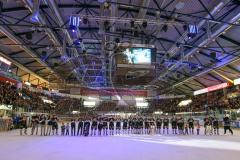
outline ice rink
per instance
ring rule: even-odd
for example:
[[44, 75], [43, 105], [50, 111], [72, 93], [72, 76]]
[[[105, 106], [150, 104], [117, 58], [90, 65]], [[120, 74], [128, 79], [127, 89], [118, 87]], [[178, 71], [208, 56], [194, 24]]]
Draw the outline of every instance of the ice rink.
[[45, 137], [37, 136], [19, 136], [17, 131], [5, 132], [0, 133], [0, 159], [3, 160], [157, 160], [164, 159], [187, 160], [239, 160], [240, 156], [240, 137], [238, 134], [233, 136], [228, 135], [214, 136], [205, 136], [201, 135], [187, 136], [161, 135], [126, 135], [102, 137], [93, 137], [49, 136]]

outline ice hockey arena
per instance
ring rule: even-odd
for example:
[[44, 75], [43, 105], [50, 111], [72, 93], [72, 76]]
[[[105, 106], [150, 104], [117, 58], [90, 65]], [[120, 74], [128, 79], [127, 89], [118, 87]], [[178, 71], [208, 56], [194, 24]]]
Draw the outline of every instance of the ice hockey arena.
[[7, 160], [184, 160], [240, 160], [240, 0], [0, 0], [0, 160]]

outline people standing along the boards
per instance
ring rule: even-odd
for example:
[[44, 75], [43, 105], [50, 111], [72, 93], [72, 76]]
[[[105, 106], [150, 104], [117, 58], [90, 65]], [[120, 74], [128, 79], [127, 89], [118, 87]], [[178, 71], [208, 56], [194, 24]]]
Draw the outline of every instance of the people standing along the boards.
[[73, 118], [71, 121], [71, 136], [75, 136], [76, 126], [75, 120]]
[[23, 135], [23, 133], [22, 133], [24, 129], [24, 134], [27, 135], [27, 118], [24, 114], [23, 116], [21, 116], [19, 121], [20, 127], [20, 135]]
[[171, 120], [172, 130], [172, 134], [177, 134], [177, 119], [175, 115], [174, 115]]
[[219, 121], [217, 117], [215, 115], [213, 118], [213, 125], [214, 133], [215, 135], [219, 135]]
[[46, 132], [46, 119], [45, 115], [41, 115], [40, 120], [40, 124], [41, 136], [45, 136], [46, 135], [45, 130]]
[[82, 136], [83, 134], [83, 119], [81, 118], [79, 118], [78, 121], [77, 136]]
[[233, 136], [233, 132], [231, 128], [231, 121], [228, 114], [226, 115], [225, 115], [223, 119], [224, 125], [224, 134], [226, 134], [226, 132], [228, 129]]
[[33, 116], [32, 119], [31, 123], [32, 123], [31, 135], [34, 135], [35, 130], [36, 131], [36, 135], [38, 135], [38, 132], [39, 120], [38, 116]]
[[188, 125], [190, 134], [194, 134], [194, 120], [191, 115], [188, 120]]
[[[162, 134], [167, 133], [170, 124], [172, 127], [172, 134], [187, 135], [189, 134], [194, 135], [194, 129], [195, 127], [198, 135], [200, 134], [200, 125], [199, 120], [195, 121], [191, 115], [185, 122], [183, 116], [174, 116], [172, 117], [164, 116], [164, 118], [158, 117], [156, 119], [153, 117], [141, 117], [139, 116], [122, 119], [113, 117], [95, 117], [90, 120], [87, 118], [78, 119], [78, 123], [73, 119], [68, 124], [61, 123], [61, 135], [69, 135], [69, 130], [72, 136], [76, 136], [76, 126], [77, 128], [77, 135], [84, 136], [101, 136], [127, 134], [161, 134], [162, 125], [164, 129]], [[31, 130], [31, 135], [37, 134], [37, 127], [40, 123], [41, 136], [49, 136], [51, 132], [51, 125], [52, 127], [52, 135], [57, 135], [58, 131], [58, 120], [56, 116], [47, 116], [43, 114], [40, 116], [33, 116], [31, 122], [32, 127]], [[219, 122], [218, 118], [214, 115], [213, 117], [207, 115], [204, 119], [204, 134], [207, 135], [213, 135], [211, 134], [219, 135]], [[27, 121], [26, 116], [21, 116], [19, 124], [20, 132], [21, 136], [23, 133], [27, 134]], [[223, 118], [224, 124], [224, 134], [228, 130], [233, 134], [231, 127], [231, 121], [228, 114]]]

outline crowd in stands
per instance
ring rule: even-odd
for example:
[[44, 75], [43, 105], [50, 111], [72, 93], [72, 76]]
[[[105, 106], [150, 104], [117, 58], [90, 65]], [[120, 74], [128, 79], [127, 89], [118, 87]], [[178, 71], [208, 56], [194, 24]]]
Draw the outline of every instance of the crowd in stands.
[[[82, 101], [76, 98], [65, 97], [61, 97], [56, 95], [47, 95], [43, 93], [30, 91], [30, 90], [26, 88], [18, 89], [13, 85], [9, 83], [4, 83], [0, 82], [0, 104], [12, 105], [14, 111], [19, 111], [19, 107], [25, 111], [46, 113], [63, 114], [70, 113], [75, 110], [87, 110], [88, 108], [83, 107]], [[167, 99], [153, 100], [149, 102], [150, 106], [149, 108], [153, 110], [160, 110], [164, 112], [196, 112], [209, 110], [222, 109], [238, 109], [240, 106], [240, 97], [236, 97], [231, 99], [223, 96], [222, 90], [220, 93], [207, 94], [191, 97], [192, 103], [187, 106], [181, 106], [183, 107], [178, 106], [179, 102], [185, 99], [182, 98], [178, 99]], [[133, 106], [129, 106], [119, 107], [117, 102], [111, 101], [102, 101], [99, 106], [94, 110], [99, 111], [126, 111], [133, 112], [137, 110], [137, 108]], [[53, 103], [46, 103], [43, 99], [49, 100]]]
[[[16, 86], [9, 83], [6, 83], [0, 82], [0, 104], [11, 105], [13, 106], [13, 110], [18, 112], [20, 108], [22, 112], [34, 112], [49, 113], [53, 112], [62, 113], [66, 113], [75, 109], [79, 110], [81, 103], [79, 103], [79, 99], [76, 98], [62, 97], [56, 95], [52, 95], [50, 96], [43, 93], [37, 92], [33, 92], [26, 88], [17, 89]], [[48, 103], [44, 102], [44, 98], [52, 102]]]

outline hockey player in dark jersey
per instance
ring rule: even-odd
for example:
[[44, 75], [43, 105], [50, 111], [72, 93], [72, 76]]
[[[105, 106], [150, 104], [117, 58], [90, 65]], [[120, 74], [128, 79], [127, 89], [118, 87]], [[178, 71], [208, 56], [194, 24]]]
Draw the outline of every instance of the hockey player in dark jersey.
[[219, 135], [219, 121], [217, 117], [216, 116], [212, 117], [214, 118], [212, 123], [213, 125], [214, 133], [215, 135]]
[[98, 136], [101, 136], [102, 135], [103, 123], [103, 122], [100, 118], [98, 121]]
[[205, 129], [204, 134], [207, 135], [207, 134], [211, 135], [212, 133], [211, 129], [212, 131], [211, 127], [212, 129], [212, 124], [210, 119], [212, 119], [210, 117], [206, 116], [204, 119], [204, 127]]
[[163, 123], [163, 134], [165, 134], [165, 128], [167, 130], [167, 134], [169, 134], [169, 130], [168, 132], [169, 126], [169, 120], [167, 116], [165, 118], [164, 116]]
[[143, 118], [138, 118], [138, 134], [143, 134]]
[[128, 124], [128, 134], [131, 134], [133, 129], [133, 119], [130, 117]]
[[162, 121], [161, 117], [158, 117], [156, 120], [156, 124], [157, 128], [156, 132], [157, 134], [161, 134]]
[[108, 134], [108, 122], [106, 118], [104, 118], [103, 121], [103, 135], [107, 136]]
[[194, 120], [191, 115], [188, 120], [188, 125], [190, 134], [194, 134]]
[[174, 116], [176, 115], [174, 115], [171, 120], [172, 132], [172, 134], [177, 134], [177, 118]]
[[92, 120], [91, 131], [91, 136], [96, 136], [97, 126], [97, 120], [95, 118]]
[[109, 135], [114, 135], [114, 123], [113, 118], [111, 118], [109, 124]]
[[84, 136], [88, 136], [89, 135], [90, 125], [90, 121], [89, 120], [85, 120], [84, 123], [84, 127], [83, 134]]
[[129, 123], [128, 125], [128, 119], [124, 119], [123, 122], [123, 134], [127, 134], [128, 132], [128, 127]]
[[150, 134], [150, 122], [148, 118], [145, 118], [144, 122], [145, 128], [145, 134]]
[[177, 119], [178, 133], [182, 135], [183, 133], [184, 135], [184, 120], [182, 116], [178, 117]]
[[119, 135], [121, 134], [121, 120], [119, 119], [117, 119], [116, 124], [116, 134]]

